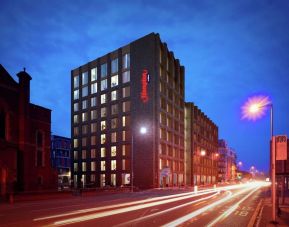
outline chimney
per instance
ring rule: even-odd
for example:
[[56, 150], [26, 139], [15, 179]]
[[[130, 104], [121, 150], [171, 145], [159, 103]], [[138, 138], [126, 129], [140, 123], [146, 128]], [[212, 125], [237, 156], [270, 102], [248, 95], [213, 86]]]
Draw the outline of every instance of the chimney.
[[22, 104], [28, 104], [30, 101], [30, 80], [33, 78], [24, 70], [26, 70], [24, 67], [23, 71], [19, 72], [17, 75], [19, 77], [19, 81], [20, 97], [20, 102], [22, 102]]

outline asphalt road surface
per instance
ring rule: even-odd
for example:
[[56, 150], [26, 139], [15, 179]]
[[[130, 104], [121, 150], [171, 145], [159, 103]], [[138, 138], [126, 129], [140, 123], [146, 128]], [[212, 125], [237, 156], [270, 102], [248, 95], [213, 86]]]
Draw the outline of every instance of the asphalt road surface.
[[220, 226], [247, 226], [251, 219], [262, 196], [261, 192], [267, 188], [269, 184], [255, 182], [253, 183], [232, 185], [208, 189], [201, 190], [197, 192], [190, 190], [178, 189], [180, 190], [152, 190], [140, 192], [115, 194], [100, 196], [74, 196], [46, 201], [17, 203], [12, 205], [4, 204], [0, 205], [0, 226], [18, 226], [22, 227], [29, 226], [102, 226], [116, 226], [120, 227], [131, 226]]

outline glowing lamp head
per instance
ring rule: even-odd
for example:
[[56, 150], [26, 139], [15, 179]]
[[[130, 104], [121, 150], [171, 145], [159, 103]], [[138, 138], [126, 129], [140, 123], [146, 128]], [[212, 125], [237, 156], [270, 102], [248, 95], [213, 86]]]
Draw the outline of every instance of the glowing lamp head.
[[141, 127], [140, 130], [141, 135], [142, 134], [146, 134], [147, 132], [147, 128], [145, 127]]
[[255, 121], [256, 120], [260, 118], [264, 115], [265, 115], [265, 111], [266, 111], [269, 105], [271, 105], [271, 102], [267, 96], [253, 96], [255, 97], [250, 97], [242, 107], [242, 119], [246, 119]]
[[201, 150], [201, 154], [200, 152], [201, 156], [205, 156], [206, 155], [206, 151], [205, 150]]

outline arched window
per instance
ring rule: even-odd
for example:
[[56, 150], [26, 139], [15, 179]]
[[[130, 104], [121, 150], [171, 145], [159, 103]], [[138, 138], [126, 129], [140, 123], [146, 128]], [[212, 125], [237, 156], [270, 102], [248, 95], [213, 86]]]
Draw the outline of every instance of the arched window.
[[36, 161], [35, 163], [37, 167], [43, 167], [44, 165], [44, 146], [43, 137], [43, 133], [39, 131], [37, 131], [36, 134]]
[[6, 121], [5, 116], [5, 112], [0, 110], [0, 138], [5, 139], [6, 133], [6, 123], [5, 125]]

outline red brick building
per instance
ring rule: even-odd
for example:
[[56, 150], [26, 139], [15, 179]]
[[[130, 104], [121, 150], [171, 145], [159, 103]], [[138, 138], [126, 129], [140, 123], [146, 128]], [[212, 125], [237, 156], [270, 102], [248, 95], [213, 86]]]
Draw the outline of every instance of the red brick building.
[[51, 110], [30, 103], [30, 83], [31, 77], [25, 70], [18, 73], [19, 83], [15, 82], [2, 65], [0, 65], [0, 197], [12, 191], [32, 191], [36, 190], [56, 188], [57, 179], [55, 174], [50, 165], [50, 144], [51, 122]]

